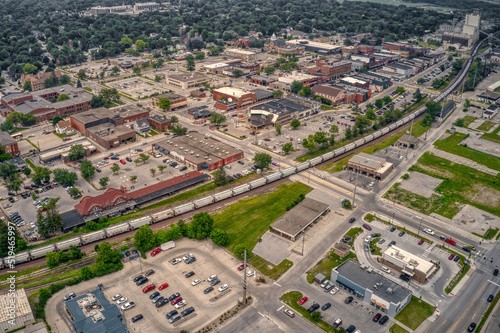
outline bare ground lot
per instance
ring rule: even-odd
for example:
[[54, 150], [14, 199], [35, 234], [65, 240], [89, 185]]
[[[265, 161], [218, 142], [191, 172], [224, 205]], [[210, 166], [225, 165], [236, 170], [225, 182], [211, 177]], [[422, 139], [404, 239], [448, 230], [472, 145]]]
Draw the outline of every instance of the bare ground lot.
[[417, 172], [410, 172], [409, 175], [410, 177], [407, 179], [402, 181], [400, 186], [401, 188], [427, 198], [431, 198], [432, 194], [438, 194], [434, 190], [443, 180], [436, 178]]

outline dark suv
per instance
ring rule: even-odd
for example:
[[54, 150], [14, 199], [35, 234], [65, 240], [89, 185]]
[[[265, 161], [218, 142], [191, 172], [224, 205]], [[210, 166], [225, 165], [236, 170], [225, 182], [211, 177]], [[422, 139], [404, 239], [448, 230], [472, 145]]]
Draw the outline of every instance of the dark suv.
[[145, 274], [146, 277], [151, 275], [155, 273], [156, 272], [152, 269], [148, 270]]
[[194, 307], [191, 307], [181, 312], [181, 315], [184, 317], [194, 312], [195, 311]]
[[321, 306], [317, 303], [314, 303], [314, 304], [306, 310], [310, 313], [311, 313], [318, 309]]

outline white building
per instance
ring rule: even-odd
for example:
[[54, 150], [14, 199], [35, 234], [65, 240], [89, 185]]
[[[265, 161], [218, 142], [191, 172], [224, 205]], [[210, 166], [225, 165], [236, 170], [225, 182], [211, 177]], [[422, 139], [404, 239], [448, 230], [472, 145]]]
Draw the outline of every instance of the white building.
[[18, 289], [12, 294], [9, 293], [0, 295], [0, 328], [1, 332], [11, 331], [28, 325], [34, 322], [34, 317], [26, 294], [25, 289]]

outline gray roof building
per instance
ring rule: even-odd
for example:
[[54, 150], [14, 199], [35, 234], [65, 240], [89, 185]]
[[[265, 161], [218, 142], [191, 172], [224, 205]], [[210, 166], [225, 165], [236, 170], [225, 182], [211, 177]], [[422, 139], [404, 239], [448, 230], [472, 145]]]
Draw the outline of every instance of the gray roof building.
[[18, 142], [13, 138], [12, 137], [9, 133], [5, 132], [0, 132], [0, 146], [4, 146], [10, 144], [11, 144]]
[[77, 297], [65, 302], [66, 308], [74, 319], [72, 321], [73, 326], [77, 333], [127, 333], [128, 331], [122, 320], [123, 318], [121, 313], [116, 304], [111, 304], [106, 298], [100, 289], [97, 289], [86, 294]]
[[363, 174], [367, 174], [372, 176], [378, 179], [384, 178], [393, 168], [393, 164], [388, 162], [383, 158], [361, 152], [362, 153], [353, 156], [348, 162], [347, 168], [354, 170]]
[[286, 213], [277, 220], [271, 224], [272, 232], [290, 240], [295, 241], [297, 236], [309, 226], [328, 211], [329, 205], [310, 198], [306, 198], [293, 208]]
[[332, 269], [331, 277], [331, 281], [338, 284], [340, 287], [366, 302], [387, 315], [393, 317], [397, 315], [411, 301], [412, 295], [412, 291], [393, 281], [385, 277], [371, 267], [367, 267], [352, 259], [349, 259], [337, 267]]

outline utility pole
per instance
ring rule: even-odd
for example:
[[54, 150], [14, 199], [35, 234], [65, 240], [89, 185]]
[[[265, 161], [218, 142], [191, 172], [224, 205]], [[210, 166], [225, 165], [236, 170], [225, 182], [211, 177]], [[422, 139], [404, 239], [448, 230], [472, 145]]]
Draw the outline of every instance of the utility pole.
[[246, 297], [247, 289], [246, 272], [246, 263], [247, 253], [245, 249], [244, 254], [244, 258], [243, 281], [243, 298], [242, 302], [243, 304], [247, 304], [247, 295]]
[[302, 237], [303, 235], [302, 240], [302, 249], [301, 254], [303, 257], [304, 252], [305, 238], [305, 231], [302, 231]]
[[355, 198], [356, 194], [357, 184], [359, 173], [360, 170], [356, 170], [358, 171], [356, 175], [355, 187], [353, 195], [353, 201], [352, 206], [354, 209], [355, 202]]

